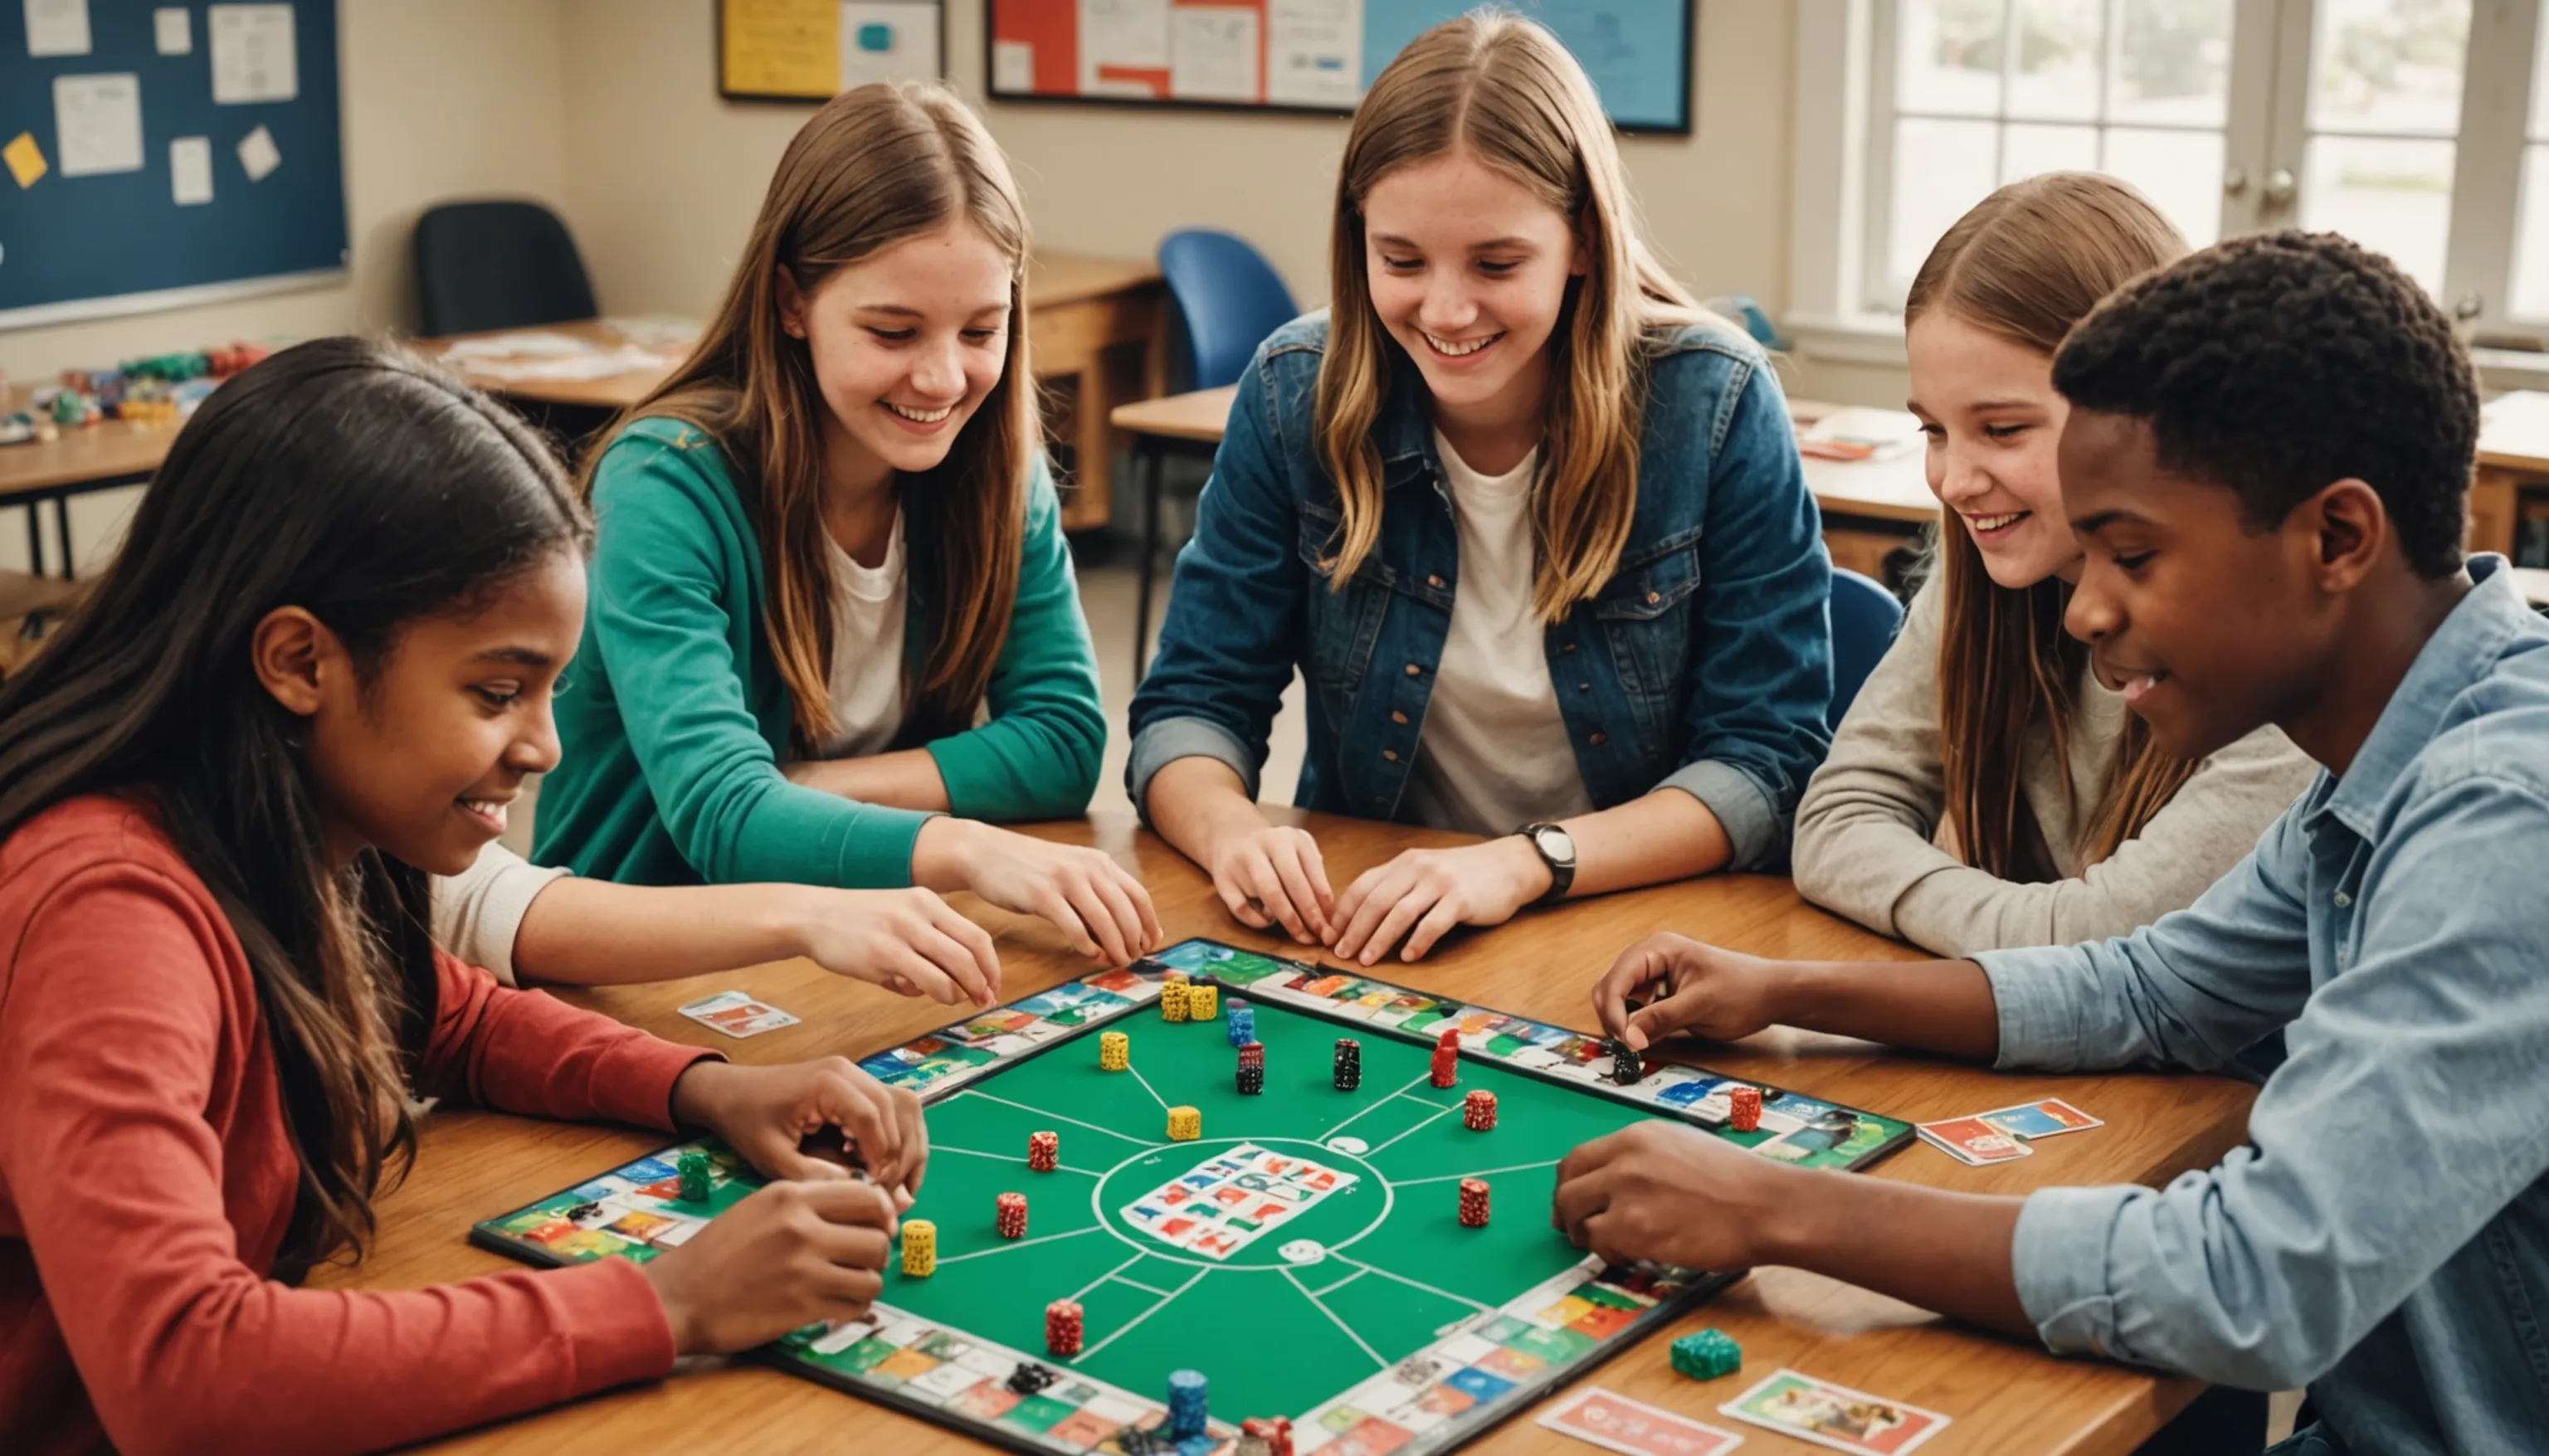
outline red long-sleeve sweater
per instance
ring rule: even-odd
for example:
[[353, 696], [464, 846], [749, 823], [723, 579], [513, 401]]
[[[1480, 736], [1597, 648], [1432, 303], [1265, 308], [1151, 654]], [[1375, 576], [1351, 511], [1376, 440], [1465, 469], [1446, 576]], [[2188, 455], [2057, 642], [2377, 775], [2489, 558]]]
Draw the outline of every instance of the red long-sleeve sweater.
[[[399, 1445], [670, 1371], [676, 1351], [659, 1302], [638, 1266], [613, 1259], [553, 1272], [510, 1272], [409, 1293], [319, 1292], [267, 1279], [296, 1201], [297, 1171], [248, 963], [221, 910], [142, 802], [95, 795], [55, 806], [0, 844], [0, 1451], [48, 1454], [114, 1446], [129, 1455], [339, 1452]], [[523, 1113], [669, 1128], [672, 1083], [702, 1055], [438, 956], [438, 1008], [419, 1091]]]

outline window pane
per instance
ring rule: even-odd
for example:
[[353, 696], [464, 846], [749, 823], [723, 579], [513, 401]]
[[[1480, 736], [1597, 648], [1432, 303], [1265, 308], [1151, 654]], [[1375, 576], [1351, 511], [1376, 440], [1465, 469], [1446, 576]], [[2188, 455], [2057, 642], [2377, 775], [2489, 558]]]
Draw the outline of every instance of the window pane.
[[1897, 9], [1897, 109], [1902, 111], [1993, 116], [1999, 109], [2005, 6], [2000, 0], [1902, 0]]
[[1909, 282], [1934, 243], [1960, 216], [1994, 189], [1995, 123], [1905, 119], [1895, 124], [1889, 267], [1897, 284]]
[[2193, 125], [2219, 127], [2226, 125], [2228, 73], [2232, 33], [2232, 0], [2123, 0], [2118, 21], [2119, 34], [2108, 113], [2111, 120], [2128, 123]]
[[2530, 93], [2531, 113], [2526, 135], [2530, 139], [2549, 140], [2549, 24], [2537, 28], [2533, 74]]
[[2103, 170], [2134, 185], [2184, 233], [2192, 247], [2202, 248], [2218, 240], [2220, 232], [2220, 182], [2224, 169], [2224, 139], [2219, 133], [2134, 130], [2120, 128], [2108, 132]]
[[2451, 141], [2373, 139], [2319, 136], [2309, 141], [2302, 205], [2302, 226], [2313, 230], [2335, 230], [2388, 255], [2430, 291], [2440, 291], [2444, 266], [2456, 149]]
[[2549, 146], [2533, 145], [2525, 147], [2521, 186], [2520, 214], [2517, 222], [2509, 313], [2515, 317], [2532, 319], [2549, 319]]
[[2094, 119], [2097, 114], [2103, 58], [2103, 0], [2019, 0], [2016, 19], [2016, 63], [2010, 82], [2009, 115], [2033, 119]]
[[2098, 136], [2094, 127], [2015, 124], [2007, 128], [1999, 176], [2002, 184], [2048, 172], [2072, 170], [2096, 170], [2098, 163]]
[[2320, 0], [2316, 21], [2310, 122], [2312, 129], [2453, 136], [2458, 131], [2470, 10], [2469, 0]]

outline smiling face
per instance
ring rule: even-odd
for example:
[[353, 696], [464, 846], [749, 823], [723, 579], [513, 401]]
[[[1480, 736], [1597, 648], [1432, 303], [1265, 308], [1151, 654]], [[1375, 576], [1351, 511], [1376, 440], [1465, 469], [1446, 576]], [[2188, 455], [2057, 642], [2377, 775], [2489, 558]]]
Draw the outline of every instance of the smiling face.
[[2059, 443], [2063, 501], [2086, 556], [2064, 619], [2067, 631], [2090, 645], [2097, 676], [2148, 723], [2159, 746], [2182, 758], [2201, 758], [2268, 724], [2294, 722], [2313, 691], [2311, 667], [2342, 649], [2343, 605], [2319, 589], [2320, 539], [2308, 509], [2295, 510], [2279, 525], [2260, 529], [2247, 519], [2233, 491], [2162, 470], [2148, 423], [2116, 413], [2073, 411]]
[[1008, 352], [1013, 262], [972, 223], [961, 218], [933, 231], [911, 237], [835, 270], [806, 295], [782, 271], [779, 282], [783, 328], [808, 345], [816, 383], [829, 412], [822, 422], [829, 471], [844, 484], [870, 488], [896, 473], [915, 473], [935, 468], [1002, 376]]
[[1910, 325], [1907, 335], [1912, 394], [1908, 407], [1920, 418], [1927, 441], [1927, 482], [1943, 506], [1955, 513], [1976, 545], [1992, 582], [2005, 589], [2022, 590], [2051, 577], [2076, 580], [2081, 554], [2064, 514], [2058, 451], [2069, 407], [2051, 385], [2051, 359], [2028, 345], [1977, 326], [1943, 309], [1933, 309]]
[[[587, 588], [581, 557], [562, 550], [519, 572], [472, 614], [427, 616], [405, 625], [369, 682], [359, 682], [345, 653], [323, 628], [309, 631], [308, 669], [276, 695], [306, 719], [308, 751], [331, 844], [341, 861], [368, 844], [415, 867], [445, 875], [459, 873], [506, 828], [508, 808], [527, 775], [553, 767], [559, 754], [550, 701], [558, 676], [579, 645]], [[259, 657], [266, 659], [276, 618], [299, 609], [286, 607], [260, 627]]]
[[1491, 432], [1541, 420], [1548, 388], [1547, 344], [1559, 319], [1569, 279], [1585, 270], [1569, 219], [1525, 186], [1462, 148], [1388, 171], [1369, 191], [1362, 203], [1369, 302], [1379, 322], [1416, 363], [1433, 398], [1438, 425]]

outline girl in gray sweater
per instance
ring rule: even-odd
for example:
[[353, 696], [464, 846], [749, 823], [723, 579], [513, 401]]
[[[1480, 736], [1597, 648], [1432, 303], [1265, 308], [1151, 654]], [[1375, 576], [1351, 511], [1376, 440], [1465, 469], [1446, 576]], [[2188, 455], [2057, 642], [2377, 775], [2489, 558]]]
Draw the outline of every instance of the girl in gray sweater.
[[2128, 185], [2097, 174], [2061, 172], [2015, 183], [1987, 197], [1941, 237], [1915, 278], [1906, 306], [1913, 410], [1928, 435], [1928, 481], [1943, 505], [1935, 572], [1916, 596], [1901, 634], [1859, 692], [1799, 805], [1793, 855], [1793, 877], [1807, 899], [1939, 954], [2069, 943], [2124, 934], [2192, 900], [2235, 864], [2310, 782], [2316, 767], [2271, 726], [2195, 764], [2161, 754], [2127, 706], [2132, 684], [2103, 682], [2062, 620], [2083, 558], [2064, 514], [2054, 460], [2067, 407], [2050, 383], [2051, 356], [2070, 326], [2115, 287], [2187, 251], [2179, 232]]

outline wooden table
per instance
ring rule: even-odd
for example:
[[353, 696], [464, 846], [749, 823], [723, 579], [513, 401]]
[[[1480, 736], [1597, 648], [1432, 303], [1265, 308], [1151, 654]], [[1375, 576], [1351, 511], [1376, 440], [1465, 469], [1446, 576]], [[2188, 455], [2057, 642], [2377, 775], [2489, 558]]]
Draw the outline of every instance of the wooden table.
[[591, 378], [511, 377], [510, 363], [539, 363], [537, 356], [521, 356], [495, 362], [471, 357], [449, 362], [477, 387], [517, 402], [610, 411], [628, 410], [640, 402], [687, 356], [688, 344], [668, 348], [649, 337], [643, 342], [616, 320], [594, 318], [547, 324], [416, 339], [413, 346], [431, 357], [444, 358], [455, 346], [478, 341], [543, 334], [563, 335], [605, 353], [635, 348], [647, 356], [641, 365], [632, 356], [629, 367]]
[[[73, 579], [77, 565], [69, 524], [68, 501], [78, 495], [145, 483], [164, 458], [176, 432], [175, 426], [142, 426], [119, 420], [103, 420], [93, 424], [64, 429], [56, 439], [0, 446], [0, 508], [24, 507], [30, 571], [44, 577], [48, 571], [42, 528], [43, 504], [52, 503], [59, 579]], [[14, 387], [0, 403], [0, 414], [29, 410], [31, 390]]]
[[[1725, 1424], [1713, 1407], [1780, 1364], [1941, 1411], [1955, 1422], [1924, 1452], [2125, 1453], [2191, 1400], [2201, 1386], [2094, 1362], [2056, 1360], [2026, 1344], [1952, 1324], [1911, 1307], [1798, 1270], [1763, 1268], [1705, 1306], [1696, 1317], [1626, 1351], [1591, 1377], [1607, 1389]], [[1930, 1120], [2058, 1094], [2107, 1120], [2094, 1134], [2045, 1140], [2029, 1159], [1970, 1169], [1927, 1147], [1908, 1147], [1866, 1175], [1962, 1190], [2015, 1194], [2047, 1185], [2133, 1181], [2152, 1184], [2215, 1161], [2242, 1139], [2252, 1089], [2223, 1079], [2178, 1073], [2020, 1078], [1879, 1049], [1867, 1044], [1780, 1029], [1739, 1045], [1699, 1048], [1706, 1065], [1907, 1119]], [[1908, 958], [1913, 953], [1805, 906], [1785, 879], [1727, 876], [1617, 895], [1525, 916], [1493, 932], [1456, 936], [1423, 963], [1382, 967], [1388, 979], [1558, 1024], [1591, 1030], [1588, 989], [1617, 951], [1657, 928], [1673, 928], [1758, 955]], [[619, 1456], [630, 1450], [859, 1451], [944, 1456], [989, 1449], [953, 1432], [749, 1363], [707, 1361], [676, 1376], [449, 1439], [435, 1451]], [[519, 1266], [466, 1242], [469, 1226], [662, 1145], [663, 1134], [545, 1123], [447, 1107], [425, 1118], [415, 1171], [380, 1203], [380, 1241], [363, 1267], [323, 1269], [310, 1282], [330, 1288], [412, 1288]], [[739, 1061], [770, 1062], [835, 1052], [855, 1057], [911, 1039], [948, 1019], [934, 1003], [902, 1001], [799, 961], [672, 983], [561, 993], [673, 1040], [714, 1046]], [[1120, 815], [1038, 828], [1044, 838], [1099, 845], [1145, 877], [1171, 937], [1203, 935], [1291, 955], [1294, 949], [1235, 925], [1190, 863]], [[1004, 959], [1004, 1000], [1031, 994], [1086, 970], [1048, 928], [960, 896], [959, 905], [993, 932]], [[1461, 843], [1457, 835], [1276, 809], [1276, 818], [1313, 828], [1338, 885], [1406, 846]], [[680, 1018], [675, 1007], [728, 986], [744, 987], [804, 1017], [804, 1024], [739, 1043]], [[1724, 1327], [1746, 1347], [1745, 1381], [1696, 1386], [1669, 1371], [1668, 1338], [1710, 1323]], [[1582, 1450], [1521, 1417], [1473, 1446], [1486, 1456]], [[1744, 1426], [1746, 1456], [1819, 1449]]]

